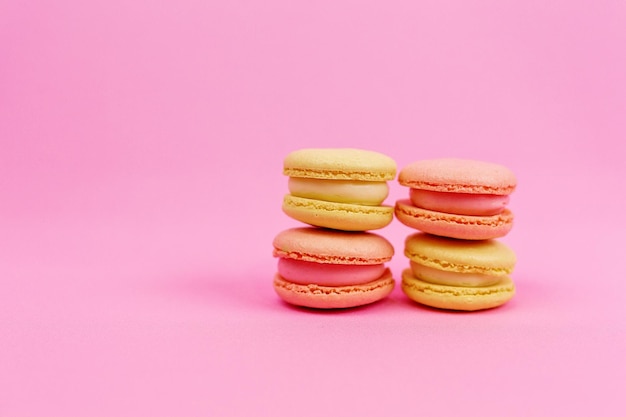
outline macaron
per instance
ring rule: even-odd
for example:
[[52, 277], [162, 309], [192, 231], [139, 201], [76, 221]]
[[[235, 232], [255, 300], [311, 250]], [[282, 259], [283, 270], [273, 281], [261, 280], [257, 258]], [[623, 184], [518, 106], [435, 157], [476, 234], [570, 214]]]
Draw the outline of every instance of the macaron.
[[476, 241], [447, 238], [416, 232], [405, 240], [405, 255], [410, 261], [410, 268], [403, 271], [402, 278], [402, 289], [407, 296], [418, 303], [437, 308], [470, 311], [492, 308], [502, 305], [509, 301], [515, 294], [515, 286], [510, 276], [515, 266], [516, 256], [508, 246], [495, 240], [484, 240]]
[[385, 238], [369, 232], [355, 233], [310, 227], [303, 227], [285, 230], [277, 235], [273, 242], [274, 249], [273, 253], [278, 259], [278, 270], [273, 283], [276, 293], [287, 303], [299, 306], [323, 309], [345, 308], [361, 306], [381, 300], [391, 292], [395, 284], [390, 271], [384, 264], [393, 258], [394, 248]]
[[409, 199], [403, 199], [396, 202], [395, 215], [402, 223], [410, 227], [430, 234], [461, 239], [475, 240], [490, 239], [505, 236], [513, 227], [513, 214], [507, 207], [510, 195], [514, 190], [517, 183], [515, 175], [507, 168], [501, 165], [487, 162], [462, 159], [434, 159], [414, 162], [401, 169], [398, 178], [399, 183], [410, 188]]
[[365, 150], [344, 148], [345, 149], [303, 149], [292, 152], [284, 160], [283, 174], [289, 176], [289, 193], [284, 198], [282, 208], [287, 215], [297, 220], [310, 225], [346, 231], [362, 231], [379, 229], [388, 225], [393, 219], [393, 207], [382, 204], [387, 197], [389, 192], [387, 181], [394, 180], [396, 173], [396, 162], [387, 156], [377, 152]]

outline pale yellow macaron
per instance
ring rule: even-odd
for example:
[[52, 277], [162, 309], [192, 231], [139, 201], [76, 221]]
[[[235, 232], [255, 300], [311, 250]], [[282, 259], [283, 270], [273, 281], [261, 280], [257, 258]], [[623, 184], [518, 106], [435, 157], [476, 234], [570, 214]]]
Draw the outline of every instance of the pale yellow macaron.
[[436, 308], [471, 311], [497, 307], [509, 301], [515, 295], [515, 286], [510, 277], [516, 262], [515, 254], [507, 245], [494, 240], [471, 241], [440, 237], [422, 233], [417, 233], [408, 237], [405, 242], [405, 254], [410, 260], [410, 268], [403, 271], [402, 288], [406, 295], [416, 302]]
[[366, 150], [345, 148], [339, 149], [328, 148], [326, 149], [303, 149], [291, 153], [285, 158], [283, 173], [289, 177], [289, 194], [285, 196], [283, 203], [283, 211], [292, 218], [311, 225], [347, 231], [361, 231], [379, 229], [389, 224], [393, 218], [393, 207], [382, 204], [387, 197], [389, 192], [387, 181], [394, 179], [396, 174], [396, 162], [384, 154]]

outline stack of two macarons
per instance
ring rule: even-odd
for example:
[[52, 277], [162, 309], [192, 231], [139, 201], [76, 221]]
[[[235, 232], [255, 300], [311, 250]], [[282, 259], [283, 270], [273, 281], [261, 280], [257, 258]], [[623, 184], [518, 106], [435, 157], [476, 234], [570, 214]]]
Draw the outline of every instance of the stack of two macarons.
[[439, 308], [470, 311], [497, 307], [509, 301], [515, 293], [515, 288], [510, 276], [516, 261], [515, 255], [511, 249], [495, 239], [505, 236], [511, 229], [513, 222], [512, 212], [507, 208], [509, 196], [516, 187], [516, 179], [513, 173], [504, 166], [480, 161], [453, 159], [435, 159], [415, 162], [403, 168], [398, 177], [399, 184], [410, 188], [409, 199], [396, 201], [395, 215], [403, 224], [423, 232], [410, 235], [405, 242], [405, 255], [410, 259], [410, 268], [402, 272], [402, 289], [408, 297], [421, 304]]
[[288, 215], [308, 226], [285, 230], [277, 235], [273, 241], [274, 256], [278, 258], [278, 271], [274, 279], [274, 289], [283, 300], [293, 305], [316, 308], [344, 308], [365, 305], [385, 298], [392, 290], [395, 283], [390, 271], [385, 265], [394, 255], [393, 246], [383, 237], [367, 231], [384, 228], [393, 220], [393, 207], [382, 204], [388, 195], [387, 181], [395, 179], [396, 165], [392, 159], [380, 153], [356, 149], [304, 149], [290, 153], [285, 159], [283, 173], [289, 177], [289, 193], [285, 196], [282, 209]]

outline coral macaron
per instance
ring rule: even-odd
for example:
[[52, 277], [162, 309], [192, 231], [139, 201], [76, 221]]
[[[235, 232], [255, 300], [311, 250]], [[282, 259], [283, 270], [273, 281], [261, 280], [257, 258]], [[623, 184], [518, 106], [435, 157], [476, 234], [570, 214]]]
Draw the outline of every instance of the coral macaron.
[[397, 218], [405, 225], [424, 232], [442, 236], [472, 240], [490, 239], [505, 236], [513, 226], [513, 214], [507, 207], [509, 196], [515, 189], [517, 182], [513, 173], [506, 167], [496, 164], [479, 161], [459, 159], [435, 159], [415, 162], [403, 168], [399, 175], [398, 180], [401, 185], [410, 187], [409, 199], [400, 200], [396, 203], [395, 212]]
[[392, 245], [384, 238], [372, 233], [353, 233], [309, 227], [284, 230], [274, 238], [274, 256], [278, 258], [278, 272], [275, 276], [274, 287], [278, 295], [288, 303], [300, 306], [325, 309], [354, 307], [372, 303], [386, 297], [394, 287], [395, 283], [385, 263], [391, 259], [394, 253]]
[[304, 149], [292, 152], [285, 158], [283, 173], [289, 177], [289, 194], [285, 196], [283, 203], [283, 211], [292, 218], [311, 225], [346, 231], [362, 231], [379, 229], [389, 224], [393, 218], [393, 207], [382, 205], [389, 193], [387, 181], [395, 179], [396, 163], [387, 156], [376, 152], [358, 149], [334, 149]]

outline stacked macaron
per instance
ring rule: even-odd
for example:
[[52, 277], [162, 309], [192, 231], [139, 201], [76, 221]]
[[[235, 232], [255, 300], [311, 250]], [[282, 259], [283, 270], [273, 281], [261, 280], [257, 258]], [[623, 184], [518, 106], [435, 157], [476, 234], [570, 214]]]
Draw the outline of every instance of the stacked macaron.
[[516, 179], [513, 173], [504, 166], [486, 162], [457, 159], [435, 159], [415, 162], [405, 167], [399, 174], [399, 183], [410, 188], [410, 199], [397, 201], [395, 209], [396, 217], [405, 225], [423, 232], [410, 235], [405, 242], [405, 255], [409, 258], [411, 267], [403, 272], [402, 287], [405, 294], [418, 303], [440, 308], [470, 311], [496, 307], [505, 303], [513, 297], [515, 288], [510, 276], [515, 264], [515, 256], [511, 249], [493, 239], [505, 236], [511, 229], [514, 215], [507, 207], [509, 196], [516, 187]]
[[357, 149], [303, 149], [289, 154], [284, 161], [284, 174], [289, 176], [288, 186], [290, 193], [285, 196], [283, 203], [283, 211], [292, 218], [310, 225], [348, 231], [363, 231], [383, 228], [393, 220], [393, 207], [382, 205], [389, 192], [387, 181], [395, 179], [396, 164], [391, 158], [376, 152]]
[[282, 299], [291, 304], [316, 308], [342, 308], [360, 306], [377, 301], [387, 296], [394, 287], [394, 281], [389, 270], [384, 264], [392, 258], [394, 251], [392, 246], [387, 240], [376, 234], [363, 232], [353, 233], [313, 227], [291, 228], [278, 234], [274, 240], [274, 256], [278, 257], [278, 272], [273, 281], [275, 290]]
[[278, 271], [274, 280], [274, 289], [283, 300], [294, 305], [317, 308], [341, 308], [361, 306], [385, 298], [393, 289], [394, 281], [389, 270], [384, 264], [392, 258], [394, 251], [392, 245], [384, 238], [368, 231], [385, 227], [393, 220], [393, 207], [382, 205], [388, 194], [387, 181], [395, 179], [396, 163], [390, 158], [377, 152], [355, 149], [304, 149], [290, 153], [284, 160], [284, 174], [289, 176], [289, 194], [284, 197], [283, 211], [289, 216], [309, 226], [285, 230], [274, 238], [274, 256], [278, 258]]

